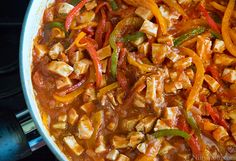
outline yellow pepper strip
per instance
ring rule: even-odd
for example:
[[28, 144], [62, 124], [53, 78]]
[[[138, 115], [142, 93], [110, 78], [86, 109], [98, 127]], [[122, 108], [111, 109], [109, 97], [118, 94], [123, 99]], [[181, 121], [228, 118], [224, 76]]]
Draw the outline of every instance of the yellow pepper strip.
[[72, 28], [72, 30], [80, 30], [89, 26], [92, 27], [96, 27], [98, 24], [95, 22], [89, 22], [87, 23], [81, 24], [77, 26]]
[[78, 88], [78, 89], [64, 96], [59, 96], [55, 94], [53, 94], [54, 99], [59, 102], [66, 103], [70, 103], [71, 102], [77, 97], [84, 92], [84, 89], [82, 88]]
[[[211, 6], [218, 10], [222, 12], [225, 12], [226, 8], [226, 7], [222, 5], [217, 3], [218, 2], [212, 1], [214, 2], [210, 2]], [[233, 11], [232, 15], [235, 19], [236, 17], [236, 12], [234, 11]]]
[[97, 97], [100, 98], [108, 92], [118, 87], [118, 82], [115, 82], [99, 90], [97, 94]]
[[230, 20], [232, 13], [234, 9], [235, 4], [235, 0], [229, 0], [229, 2], [223, 18], [222, 25], [222, 33], [223, 39], [225, 43], [227, 49], [232, 55], [236, 57], [236, 47], [233, 43], [230, 36], [229, 32]]
[[170, 8], [173, 8], [183, 16], [185, 17], [189, 17], [187, 15], [181, 6], [174, 0], [164, 0], [163, 2], [167, 4]]
[[180, 51], [189, 56], [192, 57], [193, 61], [193, 62], [195, 65], [197, 70], [196, 73], [194, 84], [187, 99], [186, 103], [186, 107], [187, 111], [191, 109], [195, 101], [198, 96], [200, 90], [202, 86], [204, 79], [204, 75], [205, 71], [204, 66], [200, 58], [195, 52], [190, 49], [184, 47], [180, 47]]
[[236, 44], [236, 31], [232, 29], [230, 29], [229, 32], [231, 38], [234, 44]]
[[143, 72], [149, 72], [153, 71], [155, 67], [153, 65], [145, 64], [140, 63], [136, 61], [136, 59], [133, 55], [129, 53], [127, 57], [127, 59], [129, 63], [130, 64], [138, 68]]
[[74, 46], [75, 44], [78, 48], [86, 46], [86, 44], [81, 44], [79, 43], [81, 39], [85, 37], [86, 35], [86, 33], [82, 32], [80, 32], [77, 36], [73, 43], [71, 44], [67, 50], [68, 50]]

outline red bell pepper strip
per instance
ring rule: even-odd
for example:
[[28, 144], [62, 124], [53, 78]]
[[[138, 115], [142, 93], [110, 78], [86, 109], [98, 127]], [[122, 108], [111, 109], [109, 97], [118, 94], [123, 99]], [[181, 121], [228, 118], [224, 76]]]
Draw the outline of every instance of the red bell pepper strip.
[[86, 43], [86, 46], [85, 47], [88, 52], [89, 53], [94, 65], [96, 73], [96, 86], [99, 87], [101, 86], [102, 76], [102, 67], [100, 61], [98, 57], [98, 55], [96, 51], [96, 49], [91, 38], [86, 37], [80, 40], [82, 41], [79, 42], [83, 43]]
[[206, 107], [206, 109], [214, 122], [222, 126], [227, 130], [229, 130], [229, 126], [227, 122], [221, 117], [220, 116], [217, 110], [213, 109], [211, 105], [208, 103], [207, 103], [205, 107]]
[[104, 47], [108, 45], [109, 43], [109, 38], [112, 31], [112, 25], [110, 21], [106, 22], [106, 31], [105, 40], [103, 46]]
[[95, 10], [95, 14], [97, 14], [102, 7], [106, 6], [108, 8], [109, 12], [112, 12], [112, 9], [109, 3], [107, 2], [103, 2], [101, 3], [97, 6]]
[[220, 33], [220, 29], [216, 22], [212, 19], [206, 9], [203, 5], [204, 4], [199, 4], [199, 7], [198, 7], [201, 13], [202, 11], [203, 14], [206, 18], [207, 22], [212, 29], [217, 32]]
[[214, 65], [210, 65], [206, 68], [206, 72], [210, 72], [213, 78], [219, 83], [221, 83], [220, 75], [218, 70], [216, 66]]
[[69, 13], [66, 18], [65, 24], [65, 28], [67, 32], [68, 31], [73, 20], [76, 15], [84, 6], [89, 0], [83, 0], [75, 6]]
[[105, 31], [106, 23], [106, 15], [104, 10], [102, 8], [101, 10], [101, 15], [100, 20], [97, 27], [95, 34], [95, 40], [97, 41], [99, 49], [102, 47], [103, 43], [103, 36]]

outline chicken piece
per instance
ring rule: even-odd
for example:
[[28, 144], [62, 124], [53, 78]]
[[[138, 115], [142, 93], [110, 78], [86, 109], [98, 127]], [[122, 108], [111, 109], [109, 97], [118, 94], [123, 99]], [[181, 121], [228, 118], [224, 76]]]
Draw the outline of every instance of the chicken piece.
[[225, 44], [223, 40], [216, 39], [213, 45], [213, 52], [222, 53], [223, 53], [226, 48]]
[[170, 49], [167, 45], [163, 44], [159, 44], [153, 43], [152, 46], [152, 60], [154, 64], [159, 64], [163, 63], [164, 60], [167, 54], [169, 53]]
[[83, 59], [79, 61], [80, 62], [75, 63], [73, 67], [74, 69], [75, 74], [78, 76], [79, 76], [88, 72], [90, 65], [92, 65], [92, 62], [90, 60], [86, 59]]
[[103, 60], [111, 56], [111, 54], [112, 54], [110, 45], [107, 46], [97, 51], [98, 56], [99, 60]]
[[208, 83], [210, 90], [215, 93], [218, 89], [219, 89], [220, 85], [214, 78], [209, 75], [205, 74], [204, 80]]
[[83, 23], [81, 24], [86, 23], [93, 21], [95, 18], [95, 12], [92, 10], [88, 11], [84, 11], [83, 13], [79, 14], [78, 19], [79, 23]]
[[172, 61], [174, 63], [181, 59], [181, 56], [175, 52], [173, 50], [172, 52], [168, 52], [166, 55], [166, 57]]
[[211, 65], [210, 64], [210, 62], [212, 53], [211, 48], [212, 44], [211, 40], [207, 37], [203, 36], [198, 36], [197, 39], [197, 48], [196, 46], [197, 53], [202, 60], [205, 66]]
[[215, 139], [215, 140], [219, 142], [221, 139], [227, 136], [228, 136], [228, 134], [225, 128], [221, 126], [219, 126], [215, 131], [214, 129], [213, 136]]
[[236, 121], [236, 108], [235, 110], [231, 110], [228, 115], [232, 120]]
[[96, 107], [94, 103], [93, 102], [89, 102], [84, 104], [80, 107], [85, 113], [89, 114], [94, 111]]
[[73, 72], [73, 68], [69, 65], [66, 63], [62, 61], [51, 61], [48, 65], [47, 67], [50, 72], [57, 74], [63, 77], [67, 77]]
[[186, 69], [185, 74], [186, 72], [186, 74], [192, 82], [193, 79], [194, 81], [194, 77], [195, 75], [193, 69], [190, 68]]
[[129, 142], [129, 146], [133, 148], [134, 148], [140, 143], [144, 140], [145, 135], [143, 133], [139, 132], [132, 132], [128, 134]]
[[151, 103], [155, 101], [156, 99], [157, 84], [155, 76], [151, 75], [153, 76], [147, 77], [146, 82], [147, 86], [146, 91], [146, 98], [145, 96], [147, 103]]
[[192, 57], [186, 57], [188, 58], [183, 58], [174, 63], [174, 67], [173, 65], [174, 69], [180, 70], [184, 70], [192, 65]]
[[93, 1], [87, 2], [85, 5], [86, 10], [87, 8], [87, 11], [92, 10], [97, 7], [97, 2], [95, 0], [91, 0]]
[[133, 102], [136, 107], [144, 108], [146, 105], [146, 101], [144, 97], [137, 93], [136, 95], [135, 93], [134, 101], [135, 102]]
[[214, 124], [207, 120], [206, 122], [205, 120], [203, 124], [204, 130], [208, 131], [212, 131], [216, 129], [218, 126], [219, 125]]
[[63, 52], [64, 50], [64, 49], [63, 45], [59, 42], [59, 43], [54, 44], [50, 50], [49, 51], [49, 56], [52, 57], [50, 58], [54, 60], [58, 58], [59, 54]]
[[106, 147], [105, 140], [103, 135], [99, 135], [101, 136], [98, 136], [98, 142], [97, 140], [98, 145], [95, 150], [95, 153], [102, 153], [106, 151], [107, 150]]
[[170, 150], [175, 148], [175, 147], [171, 145], [171, 144], [166, 141], [164, 141], [163, 140], [162, 145], [160, 149], [159, 153], [161, 156], [166, 155], [168, 155], [168, 153]]
[[83, 101], [86, 102], [90, 102], [96, 100], [97, 96], [96, 95], [95, 87], [94, 86], [91, 86], [87, 87], [84, 93], [83, 97]]
[[178, 107], [176, 106], [174, 107], [166, 107], [164, 110], [164, 118], [171, 123], [171, 126], [174, 126], [178, 118], [176, 117], [181, 114], [181, 113]]
[[[176, 88], [179, 89], [183, 89], [181, 88], [186, 89], [187, 89], [191, 87], [191, 85], [192, 87], [191, 82], [189, 78], [185, 73], [186, 72], [181, 72], [178, 77], [178, 78], [175, 83]], [[178, 86], [178, 81], [180, 83], [181, 87], [177, 87]]]
[[119, 149], [123, 148], [127, 148], [129, 144], [129, 141], [127, 137], [119, 136], [115, 135], [112, 140], [112, 144], [114, 147], [115, 148]]
[[68, 123], [72, 125], [74, 125], [75, 121], [78, 119], [78, 115], [75, 109], [73, 108], [71, 108], [68, 112]]
[[70, 149], [78, 156], [79, 156], [84, 152], [84, 148], [80, 145], [78, 144], [74, 137], [75, 136], [67, 136], [63, 138], [63, 140]]
[[236, 83], [236, 70], [228, 68], [225, 68], [222, 74], [222, 79], [227, 82], [232, 83]]
[[132, 45], [133, 44], [136, 48], [137, 47], [143, 43], [144, 43], [144, 42], [146, 38], [145, 36], [142, 36], [140, 37], [135, 40], [130, 41]]
[[145, 20], [142, 25], [140, 29], [140, 31], [146, 33], [148, 35], [155, 37], [157, 37], [158, 27], [158, 25], [151, 22], [152, 21], [146, 20]]
[[81, 51], [76, 51], [76, 52], [72, 54], [73, 55], [69, 58], [70, 60], [70, 62], [73, 66], [76, 62], [77, 63], [84, 58], [84, 53]]
[[167, 44], [169, 46], [174, 46], [174, 42], [173, 41], [174, 39], [172, 35], [164, 35], [162, 36], [158, 36], [157, 42], [163, 44]]
[[169, 9], [168, 7], [164, 5], [160, 5], [159, 9], [162, 15], [165, 19], [167, 23], [168, 28], [172, 27], [175, 21], [177, 21], [179, 19], [180, 15], [179, 13]]
[[136, 126], [136, 130], [140, 132], [144, 132], [147, 133], [151, 131], [157, 118], [154, 116], [148, 116], [146, 117], [139, 121], [139, 122]]
[[107, 126], [107, 129], [111, 131], [115, 131], [117, 129], [118, 123], [114, 122], [110, 122]]
[[63, 89], [61, 88], [71, 87], [72, 85], [72, 84], [71, 80], [67, 77], [59, 77], [56, 81], [56, 85], [57, 89]]
[[179, 4], [183, 5], [187, 5], [186, 6], [191, 4], [192, 2], [192, 0], [177, 0]]
[[60, 3], [58, 5], [58, 13], [61, 15], [67, 15], [74, 7], [74, 6], [68, 3], [64, 2]]
[[154, 127], [154, 131], [157, 131], [163, 129], [170, 129], [170, 127], [163, 121], [159, 119], [158, 119]]
[[144, 117], [142, 116], [138, 116], [140, 117], [130, 118], [129, 118], [122, 120], [121, 125], [122, 130], [125, 131], [133, 131], [134, 130], [136, 125], [137, 125], [138, 121], [142, 119]]
[[141, 54], [147, 55], [149, 50], [149, 43], [147, 42], [145, 42], [139, 45], [138, 46], [138, 52]]
[[61, 130], [65, 130], [67, 127], [67, 123], [63, 122], [59, 122], [54, 124], [51, 126], [55, 129]]
[[65, 114], [61, 114], [63, 115], [58, 116], [58, 121], [61, 122], [66, 122], [67, 118], [67, 115]]
[[165, 92], [168, 93], [174, 93], [174, 95], [177, 91], [177, 90], [176, 86], [174, 82], [166, 82], [164, 88], [165, 88]]
[[117, 160], [115, 161], [130, 161], [129, 157], [125, 156], [127, 155], [120, 154]]
[[213, 59], [215, 64], [218, 65], [224, 66], [228, 66], [232, 65], [236, 63], [236, 58], [233, 57], [225, 54], [221, 54], [218, 53], [214, 54], [214, 58]]
[[48, 50], [46, 45], [43, 45], [35, 43], [34, 45], [34, 49], [37, 57], [40, 59], [47, 53], [48, 53]]
[[109, 99], [113, 106], [118, 106], [118, 104], [115, 98], [113, 93], [109, 92], [108, 94], [107, 92], [107, 95]]
[[80, 119], [78, 123], [78, 138], [81, 139], [90, 139], [90, 138], [92, 135], [94, 131], [94, 129], [92, 125], [92, 123], [88, 117], [87, 115], [83, 115]]
[[145, 154], [148, 146], [144, 141], [144, 143], [140, 143], [137, 147], [138, 151], [144, 154]]
[[118, 158], [119, 154], [119, 151], [115, 149], [112, 150], [106, 155], [106, 159], [113, 161], [114, 161]]
[[153, 16], [152, 11], [144, 7], [139, 7], [135, 10], [135, 14], [139, 16], [145, 20], [151, 20], [152, 19], [154, 15]]
[[231, 129], [230, 129], [233, 137], [236, 142], [236, 123], [235, 123], [231, 125]]

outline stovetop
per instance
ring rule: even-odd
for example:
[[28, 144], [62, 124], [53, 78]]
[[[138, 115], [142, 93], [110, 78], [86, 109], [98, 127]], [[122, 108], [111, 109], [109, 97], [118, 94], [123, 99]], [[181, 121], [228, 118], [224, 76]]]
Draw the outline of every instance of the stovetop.
[[[19, 72], [19, 45], [21, 29], [24, 16], [29, 0], [19, 1], [4, 1], [0, 6], [0, 52], [1, 50], [0, 59], [0, 111], [6, 110], [19, 115], [23, 111], [27, 111], [27, 108], [24, 99], [21, 87]], [[26, 161], [33, 160], [35, 161], [40, 160], [45, 160], [43, 161], [49, 160], [51, 161], [56, 160], [54, 156], [46, 146], [44, 146], [32, 153], [32, 155], [22, 160], [22, 161]], [[29, 115], [26, 116], [29, 117]]]

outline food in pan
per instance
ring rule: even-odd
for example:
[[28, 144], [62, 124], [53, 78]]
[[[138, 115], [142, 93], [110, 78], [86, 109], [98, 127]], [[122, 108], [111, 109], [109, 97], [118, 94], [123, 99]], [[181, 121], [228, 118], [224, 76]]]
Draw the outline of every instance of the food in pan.
[[236, 21], [235, 0], [109, 0], [57, 0], [45, 10], [41, 26], [34, 41], [32, 72], [32, 80], [43, 122], [53, 139], [64, 154], [71, 160], [88, 160], [101, 161], [106, 160], [129, 161], [145, 161], [220, 160], [236, 160], [236, 154], [236, 27]]

